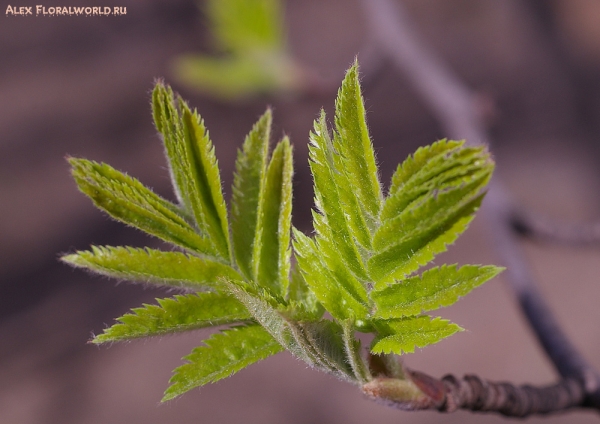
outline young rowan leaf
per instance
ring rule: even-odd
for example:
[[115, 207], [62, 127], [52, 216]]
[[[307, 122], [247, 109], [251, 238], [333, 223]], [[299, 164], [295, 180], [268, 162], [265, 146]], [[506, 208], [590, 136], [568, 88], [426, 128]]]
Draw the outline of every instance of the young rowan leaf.
[[382, 222], [394, 219], [406, 209], [414, 208], [428, 198], [458, 186], [474, 179], [475, 174], [490, 174], [494, 164], [489, 159], [489, 155], [483, 147], [463, 147], [464, 142], [458, 142], [441, 140], [430, 146], [421, 148], [399, 166], [392, 179], [392, 185], [389, 196], [386, 200], [381, 215]]
[[155, 86], [152, 93], [152, 110], [155, 127], [162, 136], [162, 141], [164, 146], [174, 191], [181, 207], [187, 211], [191, 216], [192, 209], [189, 198], [187, 193], [189, 184], [184, 168], [185, 160], [181, 141], [184, 137], [180, 120], [178, 118], [179, 114], [176, 106], [172, 100], [174, 96], [172, 89], [159, 81]]
[[222, 258], [229, 259], [229, 233], [227, 219], [227, 213], [222, 191], [219, 171], [214, 149], [202, 120], [196, 112], [192, 112], [184, 101], [180, 98], [176, 98], [172, 91], [161, 84], [157, 84], [153, 95], [154, 115], [158, 121], [156, 126], [163, 135], [169, 160], [174, 178], [174, 183], [183, 199], [183, 203], [190, 209], [194, 216], [199, 229], [208, 235], [216, 250]]
[[379, 333], [372, 343], [371, 352], [376, 354], [383, 353], [387, 354], [392, 353], [398, 354], [414, 352], [415, 347], [424, 347], [428, 345], [434, 344], [451, 335], [462, 330], [459, 326], [441, 318], [434, 318], [424, 315], [425, 316], [409, 317], [393, 320], [380, 321], [376, 324], [380, 329]]
[[314, 240], [294, 228], [294, 247], [299, 268], [306, 282], [319, 301], [332, 316], [342, 321], [352, 317], [366, 318], [368, 314], [368, 298], [365, 289], [354, 279], [354, 286], [347, 283], [352, 280], [350, 274], [342, 275], [343, 269], [337, 271], [343, 276], [337, 279], [333, 271], [326, 266], [323, 255], [318, 249]]
[[252, 255], [257, 229], [258, 212], [260, 191], [264, 183], [266, 173], [268, 149], [272, 117], [271, 111], [269, 108], [255, 125], [246, 138], [242, 148], [238, 153], [233, 181], [231, 205], [231, 234], [234, 253], [237, 264], [244, 276], [249, 279], [253, 279]]
[[290, 260], [291, 251], [290, 246], [291, 213], [292, 201], [292, 176], [293, 172], [292, 151], [288, 138], [286, 136], [277, 146], [273, 152], [272, 157], [266, 172], [265, 182], [260, 193], [257, 223], [257, 231], [253, 253], [255, 281], [262, 287], [266, 288], [275, 297], [285, 298], [289, 282]]
[[260, 325], [248, 325], [233, 328], [213, 335], [204, 342], [206, 346], [195, 348], [192, 353], [184, 358], [188, 363], [176, 368], [170, 381], [171, 385], [166, 391], [162, 401], [170, 400], [194, 388], [223, 379], [256, 362], [283, 351], [283, 347]]
[[338, 152], [344, 166], [339, 171], [347, 174], [349, 180], [352, 184], [352, 192], [356, 197], [362, 213], [361, 221], [365, 221], [372, 232], [376, 229], [383, 200], [374, 153], [366, 124], [365, 110], [358, 75], [358, 63], [356, 60], [347, 72], [337, 96], [335, 121], [336, 125], [336, 131], [334, 139], [334, 147]]
[[176, 206], [161, 198], [143, 185], [137, 180], [122, 173], [107, 165], [82, 159], [69, 158], [73, 176], [80, 190], [93, 200], [95, 205], [106, 212], [114, 218], [166, 241], [196, 252], [211, 256], [215, 254], [213, 247], [207, 239], [198, 234], [187, 222], [184, 214], [178, 211]]
[[[368, 279], [363, 261], [357, 245], [354, 240], [366, 238], [359, 235], [360, 231], [354, 233], [348, 223], [348, 217], [357, 213], [348, 212], [345, 206], [352, 207], [357, 205], [343, 205], [340, 196], [340, 186], [353, 186], [350, 182], [336, 181], [336, 176], [344, 171], [336, 169], [334, 157], [336, 153], [328, 133], [324, 112], [322, 111], [319, 120], [314, 122], [314, 130], [311, 134], [309, 148], [310, 166], [314, 182], [315, 204], [319, 214], [313, 214], [313, 221], [315, 230], [319, 238], [328, 240], [335, 248], [336, 252], [335, 257], [342, 261], [345, 267], [349, 268], [355, 276], [364, 281]], [[370, 246], [370, 234], [368, 243]]]
[[241, 276], [229, 266], [212, 260], [178, 252], [168, 252], [147, 248], [143, 249], [128, 247], [92, 246], [92, 251], [79, 251], [73, 254], [63, 256], [61, 260], [74, 266], [85, 268], [110, 277], [142, 282], [162, 286], [173, 287], [197, 291], [205, 290], [222, 291], [226, 289], [223, 280], [241, 280]]
[[[315, 207], [313, 218], [315, 235], [312, 239], [293, 228], [296, 268], [291, 272], [290, 242], [292, 187], [292, 147], [285, 136], [268, 159], [271, 113], [268, 109], [249, 133], [235, 163], [230, 229], [214, 149], [201, 118], [167, 87], [159, 83], [153, 93], [153, 112], [157, 130], [162, 134], [179, 205], [170, 204], [137, 181], [105, 165], [71, 158], [74, 175], [82, 191], [114, 217], [189, 250], [197, 255], [122, 247], [99, 247], [65, 256], [63, 261], [110, 276], [203, 292], [159, 300], [157, 305], [144, 305], [119, 318], [119, 322], [94, 339], [94, 344], [234, 323], [244, 324], [214, 335], [185, 358], [188, 362], [176, 370], [163, 400], [171, 399], [195, 387], [224, 378], [252, 363], [285, 349], [311, 366], [358, 384], [369, 382], [374, 375], [404, 379], [403, 369], [389, 355], [406, 353], [437, 342], [462, 329], [454, 323], [420, 313], [451, 304], [502, 270], [492, 266], [443, 266], [429, 269], [418, 276], [409, 276], [435, 258], [467, 228], [481, 202], [494, 165], [486, 149], [463, 146], [463, 142], [442, 140], [418, 150], [398, 167], [393, 177], [388, 196], [383, 198], [373, 149], [366, 124], [356, 62], [348, 71], [337, 96], [333, 140], [322, 111], [310, 136], [309, 162], [314, 181]], [[261, 31], [261, 17], [252, 23], [247, 19], [256, 11], [237, 16], [243, 8], [262, 7], [277, 0], [227, 0], [210, 5], [221, 14], [229, 4], [232, 20], [243, 19], [247, 27], [220, 35], [234, 62], [249, 60], [248, 51], [266, 45], [264, 58], [277, 53], [275, 44], [269, 47], [270, 31], [253, 39]], [[388, 355], [372, 362], [370, 370], [361, 355], [357, 331], [373, 334], [371, 353]], [[221, 30], [231, 24], [223, 21]]]
[[234, 323], [248, 320], [252, 318], [244, 306], [232, 296], [221, 293], [199, 293], [187, 295], [177, 295], [173, 298], [157, 299], [159, 305], [152, 305], [146, 304], [142, 307], [133, 309], [132, 312], [117, 319], [119, 323], [107, 328], [102, 334], [95, 337], [91, 342], [98, 344], [166, 334]]
[[[196, 111], [192, 112], [184, 102], [180, 100], [188, 156], [190, 170], [193, 174], [194, 190], [190, 195], [199, 201], [199, 207], [194, 201], [196, 219], [200, 227], [206, 231], [214, 242], [223, 258], [229, 259], [229, 234], [227, 216], [227, 211], [222, 191], [219, 171], [214, 149], [203, 123]], [[204, 219], [201, 226], [199, 218]]]
[[459, 211], [464, 209], [465, 205], [478, 197], [482, 184], [489, 177], [489, 173], [481, 172], [470, 181], [466, 179], [459, 187], [452, 187], [445, 191], [426, 194], [418, 204], [406, 209], [396, 217], [385, 221], [378, 230], [374, 240], [374, 244], [379, 252], [388, 248], [401, 243], [429, 230], [430, 228], [438, 226], [445, 221], [449, 219]]
[[[388, 196], [391, 197], [401, 189], [405, 191], [405, 185], [410, 182], [413, 186], [417, 186], [426, 182], [432, 177], [444, 171], [445, 168], [452, 167], [451, 162], [447, 160], [452, 154], [460, 150], [460, 147], [464, 145], [464, 141], [450, 141], [443, 139], [430, 145], [419, 147], [415, 153], [407, 157], [397, 168], [393, 176]], [[386, 199], [387, 204], [390, 199]]]
[[289, 314], [284, 305], [278, 304], [278, 300], [272, 297], [264, 290], [258, 294], [252, 293], [241, 285], [229, 284], [230, 292], [243, 304], [258, 323], [268, 331], [278, 343], [298, 358], [306, 362], [310, 365], [314, 365], [314, 360], [304, 340], [296, 337], [297, 331], [296, 324], [286, 317]]
[[423, 231], [402, 239], [398, 243], [371, 257], [368, 262], [369, 272], [375, 282], [374, 287], [379, 290], [395, 279], [402, 279], [434, 259], [435, 255], [445, 251], [447, 246], [451, 244], [466, 230], [481, 202], [483, 195], [481, 195], [435, 224]]
[[325, 311], [324, 307], [320, 303], [315, 295], [306, 282], [300, 271], [298, 265], [291, 270], [290, 285], [288, 291], [288, 300], [295, 318], [302, 321], [314, 321], [320, 319]]
[[342, 336], [343, 330], [339, 324], [329, 320], [321, 320], [316, 322], [300, 322], [294, 328], [298, 330], [295, 332], [296, 338], [304, 341], [303, 345], [308, 346], [308, 349], [314, 361], [314, 365], [324, 371], [336, 375], [338, 378], [349, 381], [354, 381], [354, 374], [346, 353], [344, 341]]
[[426, 270], [422, 275], [409, 278], [403, 281], [399, 281], [380, 291], [372, 291], [371, 296], [377, 308], [374, 317], [383, 319], [398, 318], [420, 314], [422, 312], [453, 304], [458, 300], [460, 296], [464, 296], [472, 290], [500, 273], [503, 269], [493, 266], [476, 266], [470, 265], [459, 268], [455, 265], [444, 266]]

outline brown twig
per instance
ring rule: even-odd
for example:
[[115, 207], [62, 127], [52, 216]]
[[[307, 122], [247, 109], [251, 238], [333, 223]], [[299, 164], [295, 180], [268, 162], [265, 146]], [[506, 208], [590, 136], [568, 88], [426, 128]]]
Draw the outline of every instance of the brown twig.
[[452, 375], [448, 375], [439, 380], [417, 371], [405, 370], [408, 380], [402, 380], [386, 377], [377, 377], [363, 386], [363, 392], [375, 400], [384, 402], [403, 410], [437, 410], [441, 412], [453, 412], [459, 409], [469, 410], [475, 412], [496, 412], [506, 416], [521, 418], [536, 414], [548, 414], [562, 411], [580, 406], [584, 398], [584, 393], [579, 383], [571, 379], [562, 379], [557, 384], [541, 387], [526, 385], [517, 386], [506, 382], [491, 382], [474, 375], [466, 375], [461, 380]]
[[[522, 252], [514, 231], [514, 220], [516, 208], [511, 198], [498, 180], [493, 179], [481, 211], [487, 221], [493, 237], [495, 246], [508, 270], [504, 275], [514, 292], [522, 311], [550, 359], [563, 379], [554, 386], [534, 389], [530, 386], [523, 386], [520, 390], [530, 393], [534, 391], [554, 399], [556, 391], [566, 390], [570, 393], [575, 393], [574, 382], [578, 385], [581, 396], [574, 396], [561, 409], [578, 405], [600, 409], [600, 376], [583, 357], [563, 332], [537, 287]], [[471, 144], [490, 144], [487, 134], [475, 108], [475, 97], [418, 39], [399, 4], [386, 0], [361, 0], [371, 25], [370, 29], [380, 44], [380, 49], [405, 75], [436, 115], [450, 136], [457, 139], [466, 139]], [[451, 385], [450, 380], [465, 383], [455, 384], [456, 388], [464, 387], [466, 380], [444, 379], [446, 385]], [[505, 407], [496, 405], [495, 411], [503, 413]], [[540, 409], [526, 414], [551, 412], [559, 409], [544, 412]], [[508, 387], [505, 383], [491, 387]]]

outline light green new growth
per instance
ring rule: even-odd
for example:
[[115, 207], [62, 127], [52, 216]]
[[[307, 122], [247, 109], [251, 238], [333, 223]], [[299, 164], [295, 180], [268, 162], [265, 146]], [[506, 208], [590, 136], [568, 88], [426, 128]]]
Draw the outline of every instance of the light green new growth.
[[207, 93], [223, 99], [238, 99], [262, 93], [275, 93], [281, 91], [293, 91], [299, 88], [302, 76], [300, 70], [288, 52], [283, 26], [283, 6], [281, 0], [207, 0], [204, 9], [214, 41], [215, 46], [226, 54], [218, 57], [194, 54], [185, 55], [174, 61], [174, 71], [177, 77], [185, 83]]
[[[176, 369], [163, 400], [171, 399], [193, 388], [224, 378], [251, 364], [286, 349], [311, 366], [361, 386], [373, 379], [355, 332], [372, 333], [370, 355], [383, 355], [379, 362], [386, 365], [397, 378], [404, 378], [387, 355], [407, 353], [437, 342], [461, 330], [458, 325], [423, 313], [451, 304], [502, 271], [499, 267], [443, 265], [415, 274], [466, 229], [480, 203], [494, 166], [485, 148], [465, 147], [463, 142], [442, 140], [420, 149], [402, 163], [394, 173], [388, 194], [384, 195], [366, 122], [356, 62], [347, 72], [336, 101], [335, 127], [330, 133], [324, 111], [316, 121], [310, 137], [309, 152], [316, 208], [313, 212], [315, 235], [311, 238], [291, 226], [293, 164], [291, 143], [285, 136], [269, 154], [272, 113], [268, 109], [248, 135], [237, 156], [229, 213], [225, 204], [215, 152], [201, 118], [168, 87], [159, 82], [153, 92], [153, 112], [156, 128], [161, 133], [178, 204], [160, 198], [138, 181], [106, 165], [82, 159], [69, 159], [78, 187], [110, 216], [171, 243], [182, 251], [165, 251], [127, 247], [97, 247], [64, 256], [64, 262], [112, 277], [144, 282], [188, 292], [134, 309], [92, 340], [96, 344], [226, 325], [183, 359], [188, 362]], [[227, 46], [233, 51], [247, 47], [232, 39]], [[270, 30], [258, 38], [273, 41]], [[292, 270], [292, 246], [296, 265]]]

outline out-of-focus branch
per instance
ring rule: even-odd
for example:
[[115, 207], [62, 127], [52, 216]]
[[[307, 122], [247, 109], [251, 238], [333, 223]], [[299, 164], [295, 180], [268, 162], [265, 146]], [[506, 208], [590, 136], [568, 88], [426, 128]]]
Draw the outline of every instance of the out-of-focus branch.
[[532, 214], [527, 211], [514, 211], [511, 220], [513, 228], [516, 232], [523, 236], [531, 239], [537, 241], [575, 246], [600, 245], [600, 223], [596, 223], [588, 224], [555, 222], [543, 217]]
[[[370, 23], [370, 30], [379, 43], [381, 51], [401, 70], [436, 115], [450, 136], [457, 139], [466, 139], [471, 144], [490, 144], [487, 134], [475, 107], [475, 95], [448, 70], [446, 66], [421, 43], [399, 3], [388, 0], [361, 0]], [[514, 231], [515, 204], [498, 180], [494, 179], [481, 209], [492, 233], [495, 246], [502, 259], [503, 264], [508, 268], [504, 275], [509, 282], [523, 312], [539, 341], [563, 379], [557, 386], [571, 385], [570, 381], [576, 381], [585, 395], [579, 406], [590, 406], [600, 409], [600, 376], [578, 351], [563, 332], [537, 287]]]

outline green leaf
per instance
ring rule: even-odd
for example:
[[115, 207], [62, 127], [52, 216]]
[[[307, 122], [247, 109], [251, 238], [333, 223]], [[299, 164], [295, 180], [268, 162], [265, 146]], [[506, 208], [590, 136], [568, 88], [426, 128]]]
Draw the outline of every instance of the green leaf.
[[260, 325], [266, 329], [273, 337], [276, 340], [296, 357], [306, 362], [310, 365], [314, 365], [314, 359], [307, 350], [307, 346], [303, 345], [304, 340], [296, 337], [297, 329], [294, 322], [286, 316], [290, 313], [286, 310], [286, 305], [278, 304], [278, 301], [272, 297], [265, 291], [258, 294], [251, 292], [252, 288], [234, 284], [229, 284], [230, 291], [247, 309]]
[[312, 321], [320, 319], [325, 311], [315, 295], [306, 282], [300, 271], [298, 265], [291, 270], [290, 285], [288, 291], [288, 300], [294, 319], [301, 321]]
[[230, 284], [230, 291], [237, 299], [241, 301], [256, 320], [261, 325], [283, 346], [295, 356], [310, 365], [343, 378], [348, 379], [351, 375], [344, 354], [340, 327], [329, 320], [311, 321], [297, 321], [298, 311], [291, 310], [289, 305], [278, 304], [276, 299], [272, 298], [266, 291], [258, 294], [252, 293], [241, 285]]
[[[322, 243], [328, 243], [335, 247], [335, 258], [341, 260], [345, 267], [349, 268], [355, 276], [364, 281], [368, 279], [361, 255], [354, 240], [361, 237], [352, 232], [348, 222], [348, 217], [353, 212], [347, 212], [346, 206], [353, 206], [342, 204], [339, 191], [342, 186], [349, 186], [351, 182], [344, 182], [336, 181], [335, 174], [340, 175], [341, 170], [336, 169], [334, 156], [336, 155], [327, 129], [324, 112], [322, 110], [319, 120], [314, 122], [314, 130], [311, 134], [309, 148], [310, 166], [314, 182], [315, 204], [319, 214], [313, 214], [313, 221], [315, 230]], [[332, 266], [332, 262], [327, 265]]]
[[116, 170], [108, 165], [82, 159], [69, 158], [74, 178], [82, 192], [92, 199], [95, 205], [106, 212], [114, 218], [173, 244], [207, 255], [213, 255], [214, 251], [209, 241], [198, 234], [187, 222], [183, 213], [179, 212], [176, 206], [161, 198], [143, 185], [139, 181]]
[[181, 207], [191, 215], [192, 209], [188, 193], [190, 184], [190, 176], [186, 174], [186, 160], [182, 141], [184, 138], [183, 130], [176, 105], [173, 100], [174, 94], [171, 87], [165, 85], [159, 81], [155, 86], [152, 95], [152, 109], [155, 126], [158, 132], [161, 133], [173, 186], [176, 195]]
[[229, 266], [215, 261], [178, 252], [168, 252], [147, 248], [143, 249], [128, 247], [92, 246], [92, 251], [80, 251], [60, 258], [65, 262], [77, 267], [85, 268], [110, 277], [144, 282], [161, 286], [174, 287], [198, 291], [207, 289], [221, 291], [225, 289], [223, 280], [241, 280], [241, 276]]
[[346, 353], [344, 341], [342, 336], [343, 330], [339, 324], [329, 320], [321, 320], [317, 322], [301, 322], [292, 327], [296, 330], [294, 333], [297, 339], [302, 340], [302, 345], [307, 347], [315, 366], [326, 372], [336, 375], [339, 378], [349, 381], [354, 381], [354, 374]]
[[286, 136], [277, 146], [274, 151], [266, 173], [265, 183], [260, 194], [257, 227], [257, 233], [254, 245], [253, 256], [255, 281], [262, 287], [266, 288], [275, 297], [285, 298], [289, 282], [290, 260], [290, 240], [292, 197], [292, 176], [293, 172], [292, 151], [288, 138]]
[[488, 153], [483, 147], [469, 148], [462, 147], [463, 142], [440, 140], [430, 147], [420, 148], [413, 157], [409, 157], [397, 170], [392, 180], [392, 186], [389, 197], [386, 199], [381, 216], [383, 225], [396, 219], [408, 210], [414, 210], [429, 200], [437, 198], [439, 194], [450, 192], [458, 193], [458, 197], [465, 194], [465, 188], [469, 186], [476, 191], [486, 185], [494, 168]]
[[323, 255], [313, 240], [294, 228], [294, 247], [299, 268], [306, 282], [317, 298], [331, 315], [341, 321], [351, 318], [365, 319], [368, 314], [368, 299], [366, 291], [362, 285], [348, 273], [343, 274], [343, 264], [341, 269], [330, 269], [322, 259]]
[[271, 111], [269, 108], [256, 124], [246, 138], [242, 148], [238, 153], [232, 190], [231, 211], [231, 231], [233, 248], [237, 264], [241, 272], [249, 279], [253, 278], [252, 260], [253, 248], [257, 231], [259, 197], [266, 175], [268, 149], [272, 117]]
[[453, 304], [458, 300], [460, 296], [464, 296], [472, 290], [500, 273], [503, 269], [493, 266], [465, 266], [458, 268], [454, 265], [448, 266], [444, 265], [426, 271], [420, 276], [412, 277], [394, 284], [380, 291], [371, 292], [371, 296], [377, 308], [374, 317], [383, 319], [396, 318], [420, 314], [422, 312]]
[[422, 148], [400, 166], [394, 176], [390, 195], [386, 200], [381, 216], [382, 222], [373, 239], [373, 246], [377, 253], [368, 262], [369, 273], [374, 280], [376, 289], [380, 289], [394, 279], [402, 279], [433, 259], [437, 253], [444, 251], [467, 227], [481, 200], [481, 192], [490, 179], [494, 166], [487, 151], [482, 148], [462, 148], [462, 142], [449, 142], [442, 140], [429, 147]]
[[100, 335], [95, 337], [92, 342], [97, 344], [186, 331], [208, 327], [234, 323], [251, 319], [252, 317], [241, 303], [229, 295], [221, 293], [199, 293], [187, 295], [177, 295], [173, 298], [157, 299], [159, 305], [150, 305], [146, 304], [142, 307], [133, 309], [133, 313], [127, 314], [119, 318], [120, 323], [114, 325], [107, 329]]
[[340, 171], [346, 173], [363, 215], [360, 220], [365, 222], [373, 233], [377, 227], [383, 198], [378, 177], [378, 172], [373, 149], [366, 124], [365, 110], [358, 75], [358, 62], [356, 61], [346, 74], [336, 100], [336, 131], [334, 141], [334, 145], [342, 159], [343, 167]]
[[220, 380], [229, 376], [252, 364], [282, 351], [282, 346], [264, 329], [258, 325], [249, 325], [234, 328], [215, 334], [205, 341], [205, 346], [195, 348], [192, 353], [184, 358], [188, 363], [176, 368], [173, 376], [170, 381], [171, 385], [166, 391], [162, 401], [170, 400], [196, 387]]
[[457, 210], [440, 222], [431, 224], [429, 228], [421, 232], [400, 238], [397, 244], [371, 257], [368, 263], [369, 272], [373, 279], [375, 289], [381, 290], [394, 280], [400, 280], [434, 259], [435, 255], [445, 251], [447, 246], [451, 244], [466, 230], [481, 202], [483, 195], [481, 195]]
[[167, 154], [177, 187], [184, 204], [191, 209], [199, 229], [207, 234], [221, 257], [226, 259], [230, 259], [227, 213], [222, 191], [219, 171], [214, 149], [202, 120], [195, 111], [193, 113], [181, 98], [176, 98], [171, 90], [159, 83], [155, 88], [153, 95], [154, 115], [157, 120], [157, 129], [162, 132], [165, 142]]
[[281, 2], [277, 0], [209, 0], [206, 4], [206, 10], [216, 42], [225, 50], [240, 53], [256, 50], [280, 50], [284, 48], [283, 20], [283, 12]]
[[433, 318], [426, 316], [419, 316], [417, 317], [410, 317], [394, 320], [380, 321], [376, 324], [382, 330], [378, 336], [373, 340], [371, 352], [375, 354], [384, 353], [388, 354], [393, 353], [400, 355], [403, 353], [410, 353], [414, 352], [415, 347], [424, 347], [428, 345], [434, 344], [455, 333], [462, 330], [459, 326], [441, 318]]
[[[448, 159], [464, 145], [464, 141], [450, 141], [443, 139], [430, 145], [419, 147], [415, 153], [407, 157], [398, 167], [392, 178], [392, 183], [389, 192], [390, 197], [401, 190], [406, 191], [405, 188], [409, 181], [411, 186], [418, 186], [429, 181], [433, 177], [454, 166], [453, 161]], [[386, 204], [390, 201], [386, 199]], [[386, 211], [381, 213], [385, 215]]]
[[261, 94], [274, 94], [299, 91], [306, 88], [306, 73], [297, 63], [288, 51], [283, 30], [283, 14], [280, 0], [210, 0], [206, 3], [207, 15], [215, 42], [226, 54], [215, 57], [193, 54], [183, 55], [174, 61], [174, 73], [181, 81], [208, 94], [227, 100], [238, 100]]
[[303, 74], [298, 65], [286, 54], [280, 52], [262, 51], [250, 55], [223, 57], [216, 58], [191, 54], [178, 57], [174, 63], [174, 72], [177, 78], [185, 84], [209, 95], [229, 101], [234, 101], [249, 98], [258, 94], [273, 94], [298, 91], [303, 88]]

